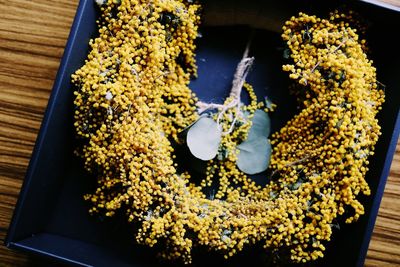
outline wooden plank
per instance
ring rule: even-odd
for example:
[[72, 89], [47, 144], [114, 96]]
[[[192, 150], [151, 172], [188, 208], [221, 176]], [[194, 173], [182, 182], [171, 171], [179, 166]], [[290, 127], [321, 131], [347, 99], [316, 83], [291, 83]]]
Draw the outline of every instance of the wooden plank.
[[[0, 239], [4, 240], [5, 236], [19, 192], [42, 118], [68, 35], [78, 2], [78, 0], [34, 0], [30, 1], [22, 0], [0, 0], [0, 152]], [[400, 266], [400, 141], [394, 159], [371, 242], [365, 266]], [[0, 245], [0, 266], [47, 266], [46, 260], [31, 258], [22, 253], [14, 252]], [[400, 7], [400, 0], [385, 0], [383, 1]]]

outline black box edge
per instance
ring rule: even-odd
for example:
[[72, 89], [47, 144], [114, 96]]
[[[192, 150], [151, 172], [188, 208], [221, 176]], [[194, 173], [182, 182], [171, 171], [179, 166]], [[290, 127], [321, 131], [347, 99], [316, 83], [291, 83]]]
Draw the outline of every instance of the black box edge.
[[16, 229], [16, 222], [18, 221], [22, 207], [25, 201], [25, 197], [31, 181], [34, 169], [35, 169], [41, 148], [44, 141], [45, 132], [47, 131], [49, 120], [55, 105], [55, 100], [61, 88], [61, 77], [65, 75], [66, 67], [72, 52], [73, 45], [75, 42], [78, 30], [82, 20], [84, 8], [87, 3], [87, 0], [80, 0], [75, 15], [67, 41], [59, 66], [60, 66], [57, 72], [49, 99], [35, 143], [25, 176], [21, 188], [17, 202], [12, 216], [4, 243], [9, 248], [14, 248], [18, 247], [15, 243], [14, 236]]

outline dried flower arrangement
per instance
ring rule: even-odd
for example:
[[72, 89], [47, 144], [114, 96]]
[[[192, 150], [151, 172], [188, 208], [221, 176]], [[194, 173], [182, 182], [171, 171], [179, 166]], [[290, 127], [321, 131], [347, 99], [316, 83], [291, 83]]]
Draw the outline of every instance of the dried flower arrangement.
[[[223, 104], [205, 103], [198, 100], [189, 87], [190, 77], [196, 74], [194, 41], [198, 35], [200, 5], [191, 1], [175, 0], [155, 0], [149, 1], [129, 0], [115, 1], [95, 1], [100, 5], [99, 36], [90, 42], [91, 50], [84, 66], [73, 75], [72, 79], [77, 88], [75, 102], [75, 124], [77, 136], [85, 143], [77, 152], [83, 159], [87, 170], [95, 173], [98, 178], [96, 191], [85, 196], [92, 206], [90, 213], [111, 216], [122, 209], [128, 221], [137, 223], [136, 242], [150, 246], [162, 241], [165, 245], [161, 255], [167, 259], [179, 259], [190, 264], [192, 248], [201, 245], [229, 257], [239, 252], [246, 246], [261, 242], [267, 250], [278, 251], [285, 250], [293, 262], [307, 262], [323, 256], [324, 244], [329, 241], [337, 216], [346, 216], [348, 224], [356, 220], [365, 212], [357, 197], [361, 193], [368, 195], [370, 190], [364, 178], [368, 168], [368, 156], [372, 154], [380, 132], [376, 116], [385, 98], [371, 60], [367, 59], [365, 41], [360, 40], [356, 30], [349, 24], [353, 16], [334, 12], [327, 20], [301, 13], [284, 24], [282, 37], [288, 47], [285, 54], [291, 63], [282, 67], [294, 81], [301, 111], [281, 129], [270, 136], [271, 127], [268, 113], [276, 107], [267, 99], [259, 103], [251, 85], [245, 82], [253, 60], [247, 48], [233, 79], [231, 94]], [[172, 142], [187, 146], [194, 156], [207, 162], [207, 170], [200, 185], [194, 185], [188, 172], [178, 173]], [[258, 185], [246, 175], [263, 172], [269, 167], [272, 171], [270, 182], [264, 188]], [[243, 88], [250, 97], [250, 104], [244, 105], [240, 98]], [[207, 196], [203, 190], [216, 185], [215, 195]]]

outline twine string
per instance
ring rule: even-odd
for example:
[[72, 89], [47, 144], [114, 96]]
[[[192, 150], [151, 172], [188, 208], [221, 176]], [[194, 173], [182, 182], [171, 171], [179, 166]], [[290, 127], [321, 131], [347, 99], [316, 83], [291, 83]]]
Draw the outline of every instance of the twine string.
[[246, 79], [254, 62], [254, 57], [248, 57], [252, 39], [252, 35], [247, 43], [247, 44], [244, 52], [242, 58], [237, 67], [233, 78], [232, 85], [229, 97], [233, 100], [225, 104], [207, 103], [200, 101], [196, 103], [199, 111], [201, 113], [209, 109], [216, 109], [220, 110], [217, 119], [217, 123], [220, 128], [222, 128], [221, 123], [224, 114], [230, 109], [236, 107], [237, 111], [235, 116], [232, 121], [228, 131], [221, 134], [225, 135], [230, 134], [233, 130], [236, 122], [240, 113], [241, 100], [240, 102], [242, 89]]

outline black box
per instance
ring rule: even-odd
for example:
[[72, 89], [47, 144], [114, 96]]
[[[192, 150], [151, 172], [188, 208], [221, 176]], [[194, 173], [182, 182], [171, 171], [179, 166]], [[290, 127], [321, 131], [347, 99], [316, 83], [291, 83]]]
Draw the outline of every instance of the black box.
[[[115, 220], [102, 222], [88, 215], [87, 205], [83, 200], [83, 194], [90, 192], [94, 185], [94, 178], [84, 171], [82, 162], [72, 154], [75, 145], [73, 123], [73, 89], [70, 82], [70, 75], [83, 64], [88, 52], [88, 41], [96, 36], [97, 28], [95, 21], [98, 15], [98, 9], [93, 0], [81, 0], [76, 15], [41, 128], [9, 230], [6, 245], [10, 248], [42, 255], [81, 266], [161, 266], [154, 258], [154, 252], [149, 249], [134, 245], [133, 237], [127, 234], [127, 226]], [[386, 85], [386, 101], [378, 117], [383, 133], [376, 146], [376, 153], [370, 160], [370, 170], [366, 176], [373, 194], [362, 201], [367, 212], [357, 223], [343, 226], [341, 230], [335, 233], [324, 259], [317, 262], [317, 266], [363, 266], [364, 261], [398, 138], [400, 127], [399, 105], [400, 101], [400, 54], [395, 40], [397, 32], [400, 27], [400, 15], [395, 10], [359, 1], [297, 1], [283, 0], [274, 2], [250, 0], [248, 1], [205, 1], [204, 8], [207, 15], [207, 9], [214, 9], [205, 18], [213, 25], [221, 24], [221, 20], [215, 19], [221, 11], [226, 17], [232, 16], [234, 22], [241, 23], [246, 16], [235, 13], [235, 9], [243, 7], [249, 15], [255, 12], [259, 15], [268, 14], [266, 21], [275, 30], [282, 25], [285, 20], [301, 11], [308, 13], [318, 14], [344, 5], [360, 13], [369, 23], [368, 41], [377, 70], [379, 81]], [[239, 60], [246, 41], [248, 28], [231, 26], [221, 30], [220, 26], [204, 28], [204, 39], [200, 40], [198, 53], [199, 77], [191, 86], [201, 99], [210, 100], [228, 93], [229, 82]], [[269, 33], [272, 42], [266, 47], [266, 58], [256, 56], [260, 62], [249, 78], [256, 87], [271, 86], [272, 99], [276, 99], [278, 106], [294, 104], [290, 102], [286, 103], [287, 85], [274, 49], [279, 46], [279, 33]], [[197, 261], [197, 266], [228, 266], [222, 262], [205, 257], [202, 261]], [[277, 126], [293, 115], [293, 108], [282, 108]], [[256, 259], [242, 257], [237, 263], [230, 261], [229, 265], [235, 266], [239, 264], [249, 266], [256, 265]], [[211, 83], [215, 88], [215, 95], [200, 90]], [[266, 79], [261, 81], [257, 77], [265, 71]], [[213, 55], [210, 49], [221, 52]], [[220, 79], [221, 73], [229, 79]], [[256, 19], [254, 23], [262, 23]]]

